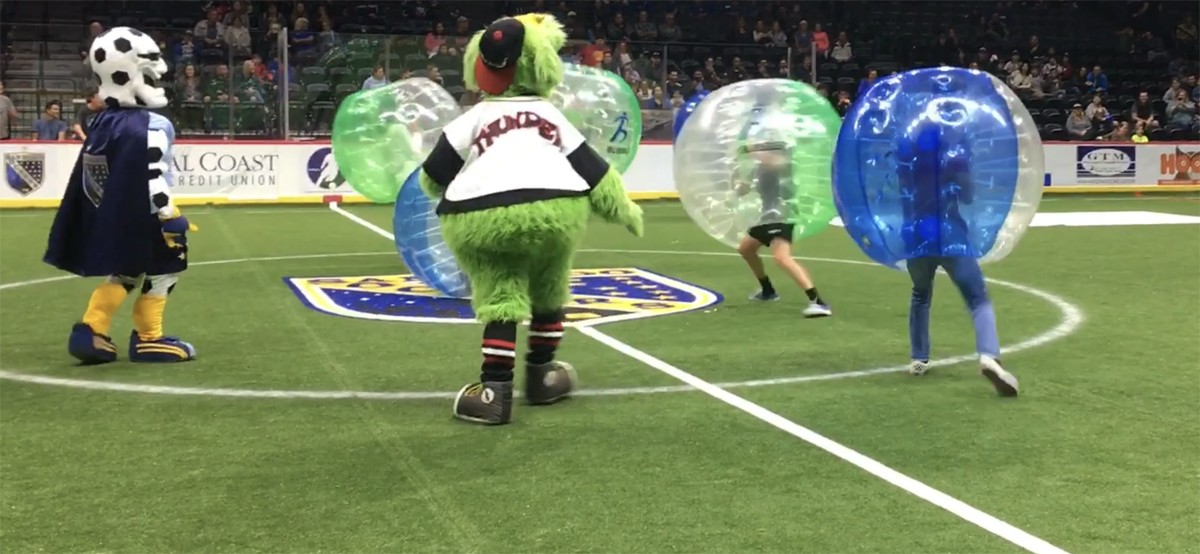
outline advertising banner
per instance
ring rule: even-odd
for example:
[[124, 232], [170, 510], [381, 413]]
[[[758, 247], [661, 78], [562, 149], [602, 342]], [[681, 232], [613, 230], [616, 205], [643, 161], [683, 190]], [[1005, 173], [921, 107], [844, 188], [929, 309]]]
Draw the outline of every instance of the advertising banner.
[[1086, 145], [1075, 145], [1075, 174], [1076, 182], [1080, 184], [1137, 184], [1137, 147], [1133, 145]]
[[[362, 200], [340, 173], [328, 142], [207, 141], [178, 143], [174, 149], [175, 193], [185, 203], [270, 203], [319, 202], [328, 197], [341, 197], [346, 201]], [[1096, 192], [1124, 190], [1200, 190], [1200, 143], [1111, 144], [1093, 143], [1044, 144], [1047, 192]], [[75, 142], [10, 142], [0, 143], [0, 160], [4, 164], [0, 179], [0, 207], [54, 207], [62, 195], [82, 144]], [[661, 143], [642, 143], [633, 164], [624, 174], [627, 189], [636, 198], [675, 197], [672, 146]]]

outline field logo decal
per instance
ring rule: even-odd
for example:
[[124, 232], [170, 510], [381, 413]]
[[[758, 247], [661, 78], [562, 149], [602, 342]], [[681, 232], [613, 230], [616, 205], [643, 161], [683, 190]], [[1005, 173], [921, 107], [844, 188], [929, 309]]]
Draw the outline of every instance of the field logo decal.
[[[385, 275], [348, 277], [285, 277], [284, 281], [305, 306], [322, 313], [352, 318], [387, 321], [441, 323], [472, 323], [474, 316], [469, 300], [443, 296], [411, 275]], [[639, 268], [574, 269], [571, 278], [572, 299], [564, 309], [568, 325], [583, 326], [669, 315], [702, 309], [720, 303], [723, 299], [719, 293]]]

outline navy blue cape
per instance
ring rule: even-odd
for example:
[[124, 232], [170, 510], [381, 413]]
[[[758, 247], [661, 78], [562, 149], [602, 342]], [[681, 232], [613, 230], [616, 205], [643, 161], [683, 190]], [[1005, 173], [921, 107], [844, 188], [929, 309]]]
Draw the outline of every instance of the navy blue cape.
[[73, 170], [50, 231], [47, 248], [43, 260], [54, 267], [80, 276], [141, 275], [150, 267], [157, 242], [162, 244], [161, 224], [151, 210], [149, 194], [149, 155], [147, 138], [151, 115], [145, 109], [105, 109], [95, 117], [88, 129], [88, 135]]

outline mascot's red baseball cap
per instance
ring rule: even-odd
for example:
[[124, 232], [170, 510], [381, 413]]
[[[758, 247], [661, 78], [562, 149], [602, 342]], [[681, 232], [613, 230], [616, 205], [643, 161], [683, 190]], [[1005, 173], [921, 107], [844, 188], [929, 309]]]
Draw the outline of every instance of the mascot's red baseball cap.
[[476, 83], [483, 92], [493, 95], [499, 95], [509, 88], [514, 80], [518, 61], [522, 53], [525, 34], [524, 24], [513, 18], [504, 18], [494, 22], [485, 29], [481, 37], [479, 47], [480, 54], [474, 67]]

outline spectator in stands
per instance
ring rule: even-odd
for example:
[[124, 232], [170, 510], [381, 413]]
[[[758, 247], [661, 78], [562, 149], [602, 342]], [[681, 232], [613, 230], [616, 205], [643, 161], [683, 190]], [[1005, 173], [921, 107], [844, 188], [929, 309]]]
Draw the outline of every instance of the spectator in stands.
[[647, 42], [656, 40], [658, 37], [658, 31], [657, 26], [650, 19], [647, 11], [643, 10], [638, 13], [637, 20], [632, 27], [632, 33], [634, 40]]
[[337, 47], [340, 43], [338, 34], [334, 30], [332, 20], [324, 19], [319, 22], [320, 28], [317, 40], [318, 44], [318, 49], [323, 52], [329, 51]]
[[1163, 95], [1162, 100], [1169, 104], [1175, 101], [1179, 92], [1183, 90], [1183, 87], [1181, 79], [1177, 77], [1173, 77], [1170, 85]]
[[695, 70], [692, 75], [690, 80], [687, 82], [682, 90], [682, 94], [685, 98], [690, 98], [697, 93], [710, 90], [707, 86], [705, 82], [704, 74], [702, 70]]
[[373, 72], [361, 85], [362, 90], [369, 90], [380, 87], [386, 86], [389, 82], [386, 76], [385, 67], [382, 65], [376, 65]]
[[426, 78], [444, 87], [445, 85], [444, 77], [440, 74], [440, 68], [435, 64], [428, 64], [426, 70]]
[[206, 19], [202, 20], [196, 24], [193, 30], [194, 36], [200, 38], [203, 49], [219, 49], [224, 50], [225, 44], [223, 37], [225, 36], [225, 26], [219, 21], [220, 17], [219, 13], [215, 8], [209, 10], [206, 14]]
[[837, 33], [837, 39], [829, 53], [829, 57], [839, 63], [845, 63], [849, 61], [853, 58], [853, 53], [851, 44], [845, 31]]
[[[568, 11], [566, 20], [563, 23], [568, 39], [574, 41], [587, 40], [587, 34], [586, 30], [579, 22], [576, 11]], [[466, 19], [464, 16], [459, 19]]]
[[1031, 76], [1029, 72], [1029, 64], [1022, 62], [1017, 67], [1008, 77], [1008, 84], [1020, 95], [1025, 96], [1031, 94], [1033, 85]]
[[1044, 53], [1040, 44], [1039, 37], [1036, 35], [1032, 35], [1029, 40], [1029, 42], [1025, 57], [1030, 60], [1036, 60], [1043, 57], [1045, 53]]
[[1149, 138], [1145, 134], [1146, 127], [1141, 121], [1136, 124], [1135, 130], [1133, 134], [1130, 138], [1131, 141], [1135, 143], [1149, 143]]
[[1168, 105], [1166, 109], [1167, 122], [1169, 126], [1180, 128], [1192, 133], [1200, 132], [1200, 118], [1197, 114], [1197, 107], [1196, 103], [1190, 101], [1187, 91], [1179, 90], [1175, 98]]
[[298, 20], [303, 19], [307, 21], [309, 16], [307, 12], [306, 7], [302, 2], [297, 2], [293, 4], [291, 14], [290, 12], [290, 17], [293, 27], [298, 27]]
[[424, 41], [424, 46], [427, 57], [433, 58], [438, 53], [442, 46], [446, 44], [447, 40], [444, 25], [438, 21], [430, 32], [426, 34]]
[[188, 30], [178, 42], [173, 46], [174, 56], [174, 60], [176, 67], [197, 63], [198, 59], [193, 30]]
[[82, 141], [87, 139], [87, 130], [92, 120], [98, 114], [105, 109], [105, 104], [98, 94], [98, 90], [95, 85], [91, 85], [84, 91], [85, 102], [83, 106], [78, 110], [76, 120], [71, 127], [73, 138]]
[[239, 16], [228, 19], [229, 23], [225, 28], [225, 32], [223, 37], [230, 50], [230, 54], [237, 58], [248, 58], [251, 53], [251, 39], [249, 31], [246, 26], [243, 17]]
[[1147, 130], [1152, 130], [1158, 128], [1160, 124], [1155, 113], [1147, 91], [1141, 91], [1131, 110], [1132, 121]]
[[309, 19], [301, 17], [294, 20], [294, 29], [290, 34], [289, 41], [290, 53], [299, 60], [310, 57], [316, 53], [316, 37], [313, 32], [309, 29]]
[[252, 18], [252, 9], [245, 4], [242, 0], [235, 0], [232, 4], [232, 8], [225, 13], [223, 17], [223, 23], [226, 25], [232, 25], [233, 20], [241, 18], [245, 27]]
[[679, 72], [676, 70], [669, 70], [667, 74], [666, 78], [663, 84], [665, 94], [669, 97], [673, 97], [678, 92], [682, 90], [684, 86], [679, 80]]
[[19, 118], [19, 114], [11, 100], [5, 95], [3, 82], [0, 82], [0, 140], [11, 140], [10, 125], [11, 120]]
[[610, 23], [606, 27], [604, 37], [610, 41], [620, 41], [629, 39], [624, 18], [622, 13], [617, 12]]
[[1022, 63], [1020, 53], [1015, 49], [1011, 54], [1010, 59], [1002, 66], [1002, 70], [1007, 74], [1011, 75], [1017, 72]]
[[669, 101], [665, 95], [662, 87], [656, 86], [652, 88], [651, 97], [643, 102], [642, 105], [643, 109], [654, 110], [670, 109]]
[[[459, 16], [456, 20], [454, 32], [449, 43], [457, 50], [461, 52], [465, 50], [473, 34], [470, 27], [470, 19], [464, 16]], [[570, 18], [571, 23], [578, 25], [574, 22], [574, 18]], [[569, 12], [571, 15], [575, 12]]]
[[676, 92], [675, 94], [671, 96], [670, 103], [670, 108], [673, 110], [677, 109], [682, 106], [685, 101], [684, 97], [680, 92]]
[[88, 53], [90, 50], [91, 44], [95, 37], [105, 31], [104, 26], [98, 21], [93, 20], [89, 22], [89, 36], [80, 42], [80, 54], [83, 61], [84, 65], [90, 65], [90, 61], [88, 58]]
[[798, 25], [793, 37], [794, 53], [802, 58], [811, 58], [813, 42], [812, 35], [810, 31], [806, 20], [801, 20]]
[[869, 69], [865, 78], [860, 81], [858, 87], [855, 98], [859, 98], [874, 84], [878, 77], [878, 72], [874, 69]]
[[260, 28], [266, 29], [270, 29], [273, 24], [277, 24], [283, 27], [285, 23], [285, 19], [279, 11], [276, 2], [271, 2], [267, 4], [266, 9], [262, 16], [260, 23]]
[[674, 12], [667, 12], [664, 16], [664, 22], [658, 26], [658, 40], [669, 43], [672, 42], [679, 42], [683, 40], [683, 32], [676, 22]]
[[229, 91], [231, 84], [231, 80], [228, 65], [224, 64], [218, 64], [214, 70], [214, 74], [206, 80], [203, 86], [204, 97], [202, 99], [204, 103], [221, 102], [226, 102], [230, 100]]
[[726, 74], [722, 80], [727, 83], [738, 82], [744, 80], [749, 79], [749, 74], [745, 68], [742, 59], [738, 56], [733, 56], [730, 66]]
[[1193, 73], [1187, 77], [1185, 84], [1185, 88], [1190, 89], [1190, 94], [1192, 102], [1200, 102], [1200, 86], [1197, 74]]
[[830, 48], [830, 43], [828, 35], [823, 29], [822, 24], [816, 23], [814, 26], [812, 34], [812, 41], [815, 47], [817, 56], [820, 57], [824, 57]]
[[65, 141], [68, 124], [61, 119], [61, 102], [57, 100], [53, 100], [46, 103], [43, 116], [33, 123], [33, 139], [39, 141]]
[[1129, 123], [1125, 121], [1120, 121], [1115, 127], [1113, 131], [1103, 138], [1107, 140], [1117, 142], [1128, 142], [1131, 138], [1131, 131]]
[[1085, 84], [1088, 86], [1086, 92], [1092, 93], [1101, 92], [1105, 92], [1109, 90], [1109, 82], [1107, 76], [1097, 64], [1086, 76]]
[[1032, 98], [1041, 98], [1045, 96], [1046, 88], [1046, 83], [1041, 70], [1041, 66], [1035, 64], [1031, 69], [1030, 78], [1031, 87], [1029, 93]]
[[1076, 103], [1072, 106], [1071, 112], [1066, 121], [1065, 127], [1071, 140], [1081, 141], [1090, 139], [1092, 135], [1092, 126], [1091, 121], [1086, 117], [1082, 104]]
[[1056, 56], [1050, 55], [1042, 67], [1042, 75], [1043, 79], [1048, 80], [1057, 79], [1061, 77], [1063, 69]]
[[795, 80], [808, 83], [812, 83], [812, 61], [811, 57], [804, 57], [800, 63], [800, 67], [796, 69], [795, 73], [793, 77]]
[[789, 61], [785, 58], [779, 60], [776, 68], [777, 72], [777, 76], [780, 78], [792, 78], [792, 72], [789, 66], [788, 62]]
[[1103, 100], [1101, 95], [1098, 94], [1093, 96], [1091, 101], [1086, 108], [1084, 112], [1086, 116], [1094, 125], [1098, 127], [1102, 125], [1107, 121], [1111, 120], [1111, 116], [1106, 108], [1103, 104]]
[[726, 42], [736, 45], [745, 45], [754, 43], [753, 31], [749, 26], [747, 22], [743, 16], [738, 16], [731, 31], [729, 36], [726, 38]]
[[1165, 45], [1161, 38], [1150, 31], [1146, 31], [1141, 36], [1135, 48], [1135, 53], [1141, 56], [1148, 62], [1154, 62], [1169, 58]]
[[957, 43], [953, 41], [947, 32], [939, 33], [930, 49], [929, 55], [935, 63], [942, 64], [951, 64], [959, 61], [962, 52]]
[[1175, 27], [1174, 37], [1177, 48], [1187, 48], [1190, 44], [1194, 53], [1194, 47], [1200, 40], [1197, 31], [1197, 25], [1194, 23], [1192, 15], [1185, 15], [1182, 21]]
[[852, 101], [847, 91], [839, 91], [837, 94], [837, 99], [834, 105], [835, 109], [840, 116], [844, 117], [852, 104]]

